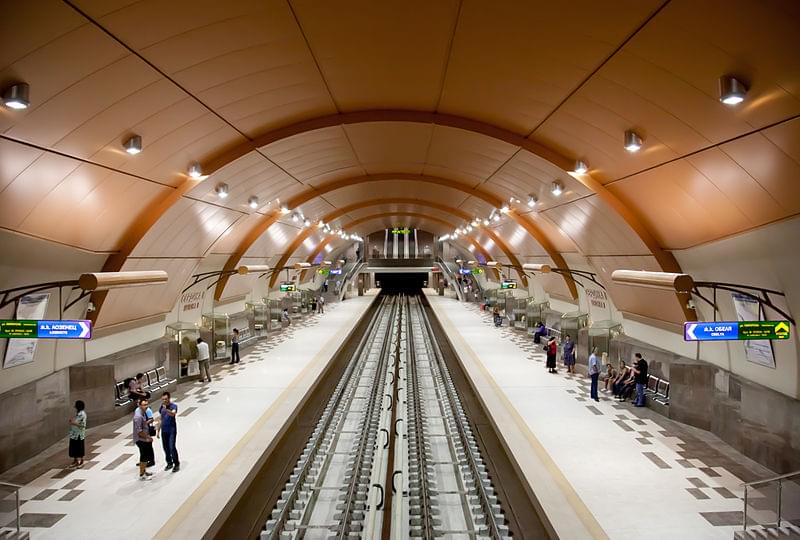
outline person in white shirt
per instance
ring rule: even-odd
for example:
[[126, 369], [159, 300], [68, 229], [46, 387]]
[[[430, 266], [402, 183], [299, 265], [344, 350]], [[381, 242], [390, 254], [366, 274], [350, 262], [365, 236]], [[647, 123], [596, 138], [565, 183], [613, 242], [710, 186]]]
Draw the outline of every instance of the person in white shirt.
[[317, 303], [318, 305], [318, 313], [322, 314], [324, 313], [324, 309], [325, 301], [324, 296], [320, 295]]
[[198, 361], [200, 370], [200, 380], [202, 381], [206, 379], [211, 382], [210, 370], [209, 367], [210, 353], [208, 344], [201, 338], [197, 338]]

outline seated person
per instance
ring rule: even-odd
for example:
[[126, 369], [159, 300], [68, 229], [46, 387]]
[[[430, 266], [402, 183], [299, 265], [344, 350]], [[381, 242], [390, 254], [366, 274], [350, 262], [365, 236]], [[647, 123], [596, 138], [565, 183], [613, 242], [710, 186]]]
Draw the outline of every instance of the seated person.
[[635, 373], [632, 369], [628, 368], [628, 375], [625, 379], [619, 386], [619, 391], [616, 397], [621, 402], [625, 401], [632, 396], [635, 389]]
[[500, 310], [498, 306], [495, 306], [493, 312], [493, 318], [495, 327], [500, 327], [502, 324], [502, 317], [500, 313]]
[[602, 389], [603, 392], [608, 392], [612, 385], [618, 374], [612, 363], [608, 363], [606, 366], [606, 373], [603, 379], [604, 385]]
[[135, 378], [129, 379], [128, 386], [129, 397], [137, 402], [141, 399], [149, 399], [150, 393], [143, 390], [144, 374], [142, 373], [138, 373]]
[[617, 373], [617, 376], [612, 383], [612, 389], [614, 396], [618, 396], [622, 388], [623, 384], [632, 374], [632, 372], [628, 366], [623, 362], [625, 361], [620, 361], [620, 367]]
[[290, 325], [291, 323], [290, 317], [289, 315], [288, 308], [284, 308], [281, 315], [281, 322], [287, 324], [285, 325]]
[[547, 336], [547, 328], [542, 322], [538, 322], [534, 334], [533, 341], [537, 344], [541, 343], [542, 338]]

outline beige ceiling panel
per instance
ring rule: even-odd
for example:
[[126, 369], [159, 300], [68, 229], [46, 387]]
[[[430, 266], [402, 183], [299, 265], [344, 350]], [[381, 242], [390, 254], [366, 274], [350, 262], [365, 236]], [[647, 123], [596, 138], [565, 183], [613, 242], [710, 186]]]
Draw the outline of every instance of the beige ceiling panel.
[[404, 173], [421, 174], [425, 163], [434, 127], [432, 124], [407, 123], [403, 122], [368, 122], [343, 126], [360, 162], [368, 174], [385, 173]]
[[[268, 212], [280, 207], [280, 201], [307, 188], [298, 182], [257, 152], [252, 152], [217, 171], [195, 187], [188, 196], [243, 212], [252, 213], [256, 211]], [[215, 190], [220, 183], [228, 184], [229, 189], [228, 196], [224, 199], [219, 197]], [[248, 205], [250, 196], [258, 196], [258, 205], [255, 211]]]
[[[670, 113], [695, 126], [715, 143], [756, 128], [764, 127], [800, 112], [800, 57], [797, 53], [797, 27], [800, 17], [796, 1], [754, 2], [746, 0], [700, 3], [689, 0], [673, 1], [624, 48], [625, 52], [635, 56], [663, 74], [648, 81], [644, 78], [655, 74], [644, 71], [632, 72], [626, 78], [631, 81], [635, 78], [650, 98], [655, 99]], [[747, 101], [734, 109], [718, 103], [717, 77], [727, 73], [735, 74], [749, 85]], [[694, 97], [687, 92], [668, 92], [669, 87], [693, 89]]]
[[466, 1], [462, 5], [440, 107], [440, 111], [482, 120], [527, 135], [661, 3], [657, 0], [602, 3], [589, 0], [564, 3], [517, 0], [500, 2]]
[[300, 230], [296, 227], [281, 223], [277, 223], [272, 226], [257, 239], [248, 250], [245, 255], [247, 257], [275, 257], [285, 252], [286, 248], [297, 235]]
[[[235, 252], [249, 232], [255, 227], [264, 216], [262, 214], [254, 213], [238, 220], [235, 224], [219, 237], [219, 239], [211, 246], [211, 254], [231, 254]], [[273, 225], [274, 228], [279, 225]]]
[[390, 3], [361, 0], [346, 3], [320, 2], [313, 0], [297, 0], [290, 2], [339, 109], [344, 111], [383, 108], [433, 110], [438, 100], [449, 48], [458, 10], [458, 2], [451, 0], [437, 1], [413, 0], [400, 3]]
[[424, 172], [428, 174], [436, 174], [464, 181], [484, 181], [507, 161], [516, 151], [517, 147], [487, 136], [454, 128], [435, 126], [429, 149], [427, 163]]
[[653, 271], [661, 271], [660, 267], [654, 258], [650, 256], [638, 257], [590, 257], [589, 261], [597, 273], [600, 281], [606, 285], [607, 290], [617, 309], [658, 320], [682, 325], [685, 321], [684, 314], [674, 292], [615, 284], [611, 281], [611, 274], [614, 270], [621, 269]]
[[17, 178], [27, 168], [42, 156], [43, 152], [35, 148], [31, 147], [12, 141], [4, 139], [0, 139], [0, 198], [3, 198], [3, 190]]
[[[678, 137], [681, 133], [691, 136], [690, 131], [685, 125], [648, 102], [606, 79], [596, 77], [572, 97], [540, 127], [531, 138], [566, 155], [585, 159], [589, 164], [592, 174], [602, 181], [614, 180], [678, 157], [678, 153], [664, 142], [659, 136]], [[644, 147], [633, 155], [623, 148], [624, 131], [634, 129], [644, 140]]]
[[[326, 197], [317, 197], [306, 202], [296, 209], [300, 214], [313, 222], [317, 221], [327, 214], [334, 210], [334, 206], [328, 201]], [[298, 227], [302, 225], [300, 222], [293, 222], [291, 218], [292, 214], [289, 214], [281, 219], [288, 224], [293, 224]]]
[[[561, 204], [591, 194], [585, 186], [568, 174], [531, 153], [526, 151], [520, 151], [507, 162], [500, 169], [487, 183], [485, 187], [505, 200], [514, 197], [521, 200], [521, 210], [528, 211], [527, 202], [528, 195], [534, 195], [539, 199], [535, 209], [540, 211], [556, 204]], [[563, 193], [558, 196], [552, 195], [552, 184], [556, 180], [563, 186]]]
[[[793, 126], [787, 126], [773, 132], [759, 133], [724, 144], [719, 148], [732, 158], [772, 196], [789, 215], [800, 212], [800, 163], [796, 158], [796, 139], [789, 138], [792, 132], [796, 138], [800, 125], [796, 121]], [[766, 135], [774, 135], [776, 143], [773, 143]]]
[[800, 163], [800, 117], [795, 119], [782, 123], [764, 130], [761, 133], [788, 156], [792, 158], [796, 162]]
[[650, 252], [625, 222], [596, 196], [592, 196], [561, 206], [550, 209], [542, 214], [572, 239], [582, 253], [588, 255], [642, 255]]
[[364, 171], [360, 166], [344, 131], [341, 126], [334, 126], [305, 133], [282, 140], [260, 148], [261, 152], [298, 179], [307, 182], [319, 183], [323, 179], [330, 180], [332, 176], [341, 178], [354, 175], [363, 175]]
[[164, 284], [110, 290], [104, 302], [96, 327], [102, 327], [139, 319], [154, 315], [170, 312], [187, 280], [198, 266], [199, 259], [173, 259], [169, 258], [159, 259], [147, 258], [149, 259], [128, 259], [121, 271], [163, 270], [169, 274], [169, 280]]
[[[55, 239], [66, 244], [78, 246], [95, 251], [110, 251], [118, 249], [119, 243], [128, 229], [138, 217], [141, 210], [167, 194], [168, 188], [92, 165], [81, 164], [40, 200], [20, 226], [22, 230], [38, 236]], [[129, 203], [136, 200], [135, 206]]]
[[468, 195], [456, 189], [436, 184], [411, 180], [386, 180], [384, 181], [367, 182], [342, 188], [325, 194], [324, 198], [336, 207], [341, 207], [365, 200], [385, 198], [402, 198], [415, 197], [450, 206], [458, 207], [461, 202], [466, 199]]
[[654, 234], [660, 245], [668, 249], [681, 249], [746, 229], [753, 224], [744, 209], [749, 208], [763, 216], [773, 214], [779, 209], [769, 195], [739, 167], [717, 149], [696, 155], [692, 158], [677, 161], [614, 183], [608, 188], [630, 207], [644, 209], [641, 213], [644, 223]]
[[202, 202], [183, 198], [169, 209], [147, 233], [133, 251], [132, 257], [202, 257], [207, 251], [243, 214]]
[[521, 257], [534, 256], [548, 256], [545, 251], [528, 233], [524, 228], [513, 220], [506, 218], [498, 225], [492, 228], [493, 232], [506, 243], [513, 253]]
[[[20, 80], [29, 83], [31, 105], [28, 109], [0, 116], [0, 131], [23, 138], [44, 146], [59, 138], [69, 126], [70, 121], [74, 122], [71, 106], [84, 110], [92, 104], [78, 105], [74, 91], [76, 87], [98, 92], [101, 88], [90, 89], [84, 81], [91, 80], [99, 81], [94, 74], [106, 73], [105, 68], [110, 68], [130, 53], [93, 25], [84, 25], [59, 36], [52, 36], [52, 40], [39, 48], [35, 48], [38, 41], [30, 27], [24, 29], [29, 37], [20, 42], [25, 46], [19, 46], [23, 55], [18, 58], [9, 58], [11, 62], [0, 71], [0, 80]], [[25, 128], [28, 122], [38, 126], [48, 120], [48, 115], [55, 115], [49, 121], [54, 133], [46, 129]], [[66, 104], [60, 95], [63, 92], [72, 97]], [[49, 103], [54, 97], [61, 106], [53, 108]], [[14, 125], [19, 126], [18, 130], [9, 131]]]
[[455, 206], [473, 216], [481, 219], [488, 218], [494, 207], [482, 199], [474, 196], [469, 196], [459, 204]]

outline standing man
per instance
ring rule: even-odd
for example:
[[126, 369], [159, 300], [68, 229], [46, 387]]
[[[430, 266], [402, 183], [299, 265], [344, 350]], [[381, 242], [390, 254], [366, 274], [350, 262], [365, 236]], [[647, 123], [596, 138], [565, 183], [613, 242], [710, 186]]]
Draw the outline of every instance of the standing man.
[[203, 339], [198, 337], [197, 340], [198, 360], [200, 372], [200, 381], [206, 380], [211, 383], [210, 369], [209, 368], [210, 357], [209, 346]]
[[149, 403], [147, 399], [139, 399], [139, 405], [135, 411], [133, 419], [133, 440], [139, 451], [139, 479], [143, 481], [151, 480], [152, 474], [146, 471], [148, 461], [152, 452], [152, 438], [149, 433], [146, 412]]
[[178, 410], [177, 404], [171, 402], [171, 394], [168, 392], [162, 392], [162, 404], [160, 408], [160, 423], [158, 436], [162, 437], [162, 444], [164, 451], [167, 464], [165, 470], [172, 470], [172, 472], [176, 472], [180, 469], [178, 453], [176, 449], [176, 438], [177, 434], [176, 417]]
[[239, 363], [240, 359], [239, 346], [239, 339], [240, 333], [238, 329], [234, 328], [232, 333], [231, 346], [231, 360], [230, 364]]
[[576, 360], [575, 353], [575, 343], [571, 339], [570, 335], [566, 334], [562, 349], [563, 353], [563, 361], [568, 373], [574, 373], [574, 368]]
[[594, 347], [588, 361], [588, 372], [591, 380], [590, 397], [595, 401], [599, 402], [598, 391], [598, 382], [600, 371], [600, 362], [596, 354], [598, 350], [597, 347]]
[[639, 407], [645, 406], [645, 389], [648, 378], [648, 365], [640, 353], [635, 353], [635, 362], [633, 367], [634, 373], [634, 378], [636, 389], [636, 398], [634, 402], [634, 406]]
[[318, 313], [320, 314], [324, 314], [324, 310], [325, 300], [323, 295], [320, 295], [317, 303], [318, 305]]

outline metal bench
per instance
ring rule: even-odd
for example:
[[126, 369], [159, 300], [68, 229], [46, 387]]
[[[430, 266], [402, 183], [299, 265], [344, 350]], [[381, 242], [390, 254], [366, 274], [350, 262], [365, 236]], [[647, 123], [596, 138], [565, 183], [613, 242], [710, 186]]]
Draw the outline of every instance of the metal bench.
[[115, 406], [120, 407], [128, 405], [132, 402], [131, 398], [128, 395], [128, 390], [125, 381], [119, 381], [115, 383]]
[[658, 403], [665, 405], [669, 405], [669, 390], [670, 384], [668, 380], [650, 375], [648, 378], [646, 393], [647, 397]]

